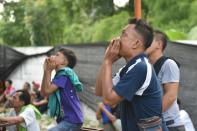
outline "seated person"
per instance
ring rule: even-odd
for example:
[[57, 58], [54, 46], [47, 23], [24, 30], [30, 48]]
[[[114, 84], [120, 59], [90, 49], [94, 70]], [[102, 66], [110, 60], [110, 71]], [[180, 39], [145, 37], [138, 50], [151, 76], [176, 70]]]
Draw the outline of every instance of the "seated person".
[[5, 110], [5, 108], [9, 108], [10, 106], [11, 95], [15, 92], [15, 89], [12, 85], [12, 81], [10, 80], [6, 80], [5, 83], [5, 87], [6, 87], [4, 92], [0, 97], [0, 103], [3, 103], [3, 107], [0, 109], [0, 113], [1, 112]]
[[47, 111], [48, 107], [48, 101], [47, 97], [43, 97], [41, 96], [39, 88], [40, 88], [40, 84], [34, 81], [32, 83], [33, 92], [34, 92], [32, 95], [32, 104], [38, 108], [41, 113], [43, 113]]
[[23, 86], [23, 90], [28, 91], [30, 94], [31, 92], [31, 86], [29, 82], [25, 82]]
[[18, 131], [25, 131], [23, 130], [32, 131], [40, 131], [40, 129], [38, 121], [37, 121], [41, 116], [40, 112], [32, 105], [30, 105], [30, 99], [31, 101], [30, 94], [28, 92], [21, 90], [17, 90], [19, 91], [16, 91], [12, 98], [11, 103], [15, 110], [16, 116], [14, 116], [0, 117], [0, 123], [6, 122], [9, 123], [13, 124], [17, 124]]
[[12, 85], [12, 81], [8, 79], [8, 80], [5, 81], [5, 87], [6, 87], [4, 92], [0, 97], [0, 102], [5, 102], [6, 100], [10, 100], [8, 99], [12, 96], [11, 95], [15, 90], [13, 86]]
[[120, 119], [117, 118], [117, 106], [116, 106], [112, 108], [109, 106], [102, 103], [99, 103], [98, 108], [96, 112], [96, 116], [98, 120], [102, 118], [102, 122], [104, 126], [104, 131], [121, 131], [121, 124]]

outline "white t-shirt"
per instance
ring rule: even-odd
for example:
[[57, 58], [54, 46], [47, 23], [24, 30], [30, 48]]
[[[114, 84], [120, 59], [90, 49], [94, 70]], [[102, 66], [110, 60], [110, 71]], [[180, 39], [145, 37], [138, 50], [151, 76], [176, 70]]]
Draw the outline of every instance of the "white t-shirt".
[[23, 117], [25, 122], [20, 125], [23, 126], [25, 128], [27, 128], [27, 131], [40, 131], [40, 129], [38, 121], [36, 120], [36, 116], [34, 110], [31, 108], [27, 107], [23, 112], [19, 114], [19, 116]]
[[[13, 125], [6, 127], [6, 130], [11, 131], [17, 131], [16, 125]], [[8, 112], [8, 116], [16, 116], [16, 113], [14, 109], [11, 109], [9, 113]]]
[[[180, 72], [179, 68], [175, 62], [174, 60], [168, 59], [167, 59], [162, 66], [161, 69], [158, 74], [158, 79], [161, 85], [173, 82], [179, 82], [180, 76]], [[174, 124], [168, 126], [171, 127], [178, 126], [183, 125], [183, 124], [180, 118], [179, 111], [179, 107], [177, 103], [177, 99], [166, 111], [166, 112], [163, 113], [163, 116], [165, 121], [174, 120]]]
[[185, 130], [186, 131], [195, 131], [195, 129], [191, 120], [188, 114], [185, 110], [180, 110], [180, 113], [179, 111], [181, 119], [184, 124]]

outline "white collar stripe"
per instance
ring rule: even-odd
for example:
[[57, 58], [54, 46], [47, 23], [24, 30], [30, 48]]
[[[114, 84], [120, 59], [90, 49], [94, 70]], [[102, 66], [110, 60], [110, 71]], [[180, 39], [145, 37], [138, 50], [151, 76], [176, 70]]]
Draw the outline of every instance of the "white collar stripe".
[[129, 67], [126, 73], [130, 72], [129, 71], [135, 67], [135, 65], [139, 64], [138, 63], [142, 61], [140, 58], [136, 60], [136, 62]]

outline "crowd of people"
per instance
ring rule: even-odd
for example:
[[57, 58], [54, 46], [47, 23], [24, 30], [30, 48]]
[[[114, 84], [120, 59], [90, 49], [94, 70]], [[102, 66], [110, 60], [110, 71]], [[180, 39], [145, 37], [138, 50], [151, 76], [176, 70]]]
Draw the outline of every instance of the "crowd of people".
[[[98, 108], [95, 115], [98, 120], [102, 119], [102, 123], [105, 131], [186, 131], [188, 130], [181, 116], [180, 110], [177, 102], [180, 76], [179, 63], [174, 59], [163, 54], [167, 45], [168, 38], [163, 32], [155, 30], [145, 22], [146, 21], [134, 19], [129, 21], [128, 25], [123, 29], [121, 35], [110, 42], [105, 52], [101, 66], [96, 79], [95, 94], [101, 97], [102, 101], [98, 104]], [[13, 107], [14, 109], [9, 117], [0, 117], [0, 122], [7, 122], [16, 123], [17, 125], [11, 129], [22, 131], [24, 130], [31, 131], [39, 131], [39, 119], [43, 113], [47, 112], [52, 117], [56, 119], [57, 125], [49, 129], [49, 131], [79, 131], [84, 123], [84, 117], [79, 98], [77, 92], [83, 91], [83, 85], [79, 80], [77, 75], [73, 69], [77, 63], [77, 59], [73, 51], [62, 47], [56, 54], [46, 58], [43, 66], [44, 70], [44, 73], [41, 85], [33, 80], [31, 89], [31, 83], [25, 82], [22, 90], [15, 91], [11, 80], [7, 80], [5, 83], [6, 89], [0, 98], [0, 102], [4, 102], [3, 108]], [[112, 65], [121, 58], [125, 59], [125, 64], [112, 78]], [[56, 73], [52, 79], [52, 71], [55, 69]]]

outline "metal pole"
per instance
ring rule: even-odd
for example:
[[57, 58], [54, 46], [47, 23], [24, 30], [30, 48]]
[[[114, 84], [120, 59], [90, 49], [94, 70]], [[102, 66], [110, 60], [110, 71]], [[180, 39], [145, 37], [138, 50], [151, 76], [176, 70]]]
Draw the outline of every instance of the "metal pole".
[[134, 0], [134, 6], [135, 18], [137, 19], [141, 19], [141, 0]]

